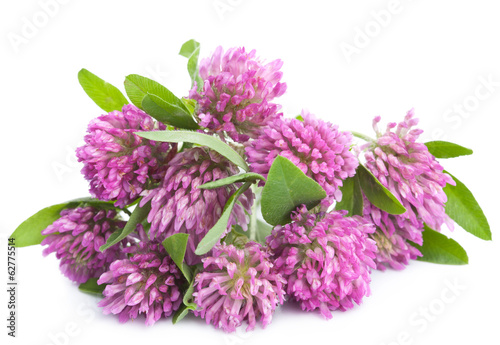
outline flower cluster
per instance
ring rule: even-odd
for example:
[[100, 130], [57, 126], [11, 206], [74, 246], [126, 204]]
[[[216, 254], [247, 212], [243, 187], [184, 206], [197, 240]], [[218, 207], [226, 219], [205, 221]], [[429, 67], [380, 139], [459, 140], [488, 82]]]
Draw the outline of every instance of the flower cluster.
[[[63, 274], [86, 289], [103, 293], [100, 303], [104, 313], [117, 315], [120, 322], [144, 317], [146, 326], [173, 315], [176, 322], [189, 312], [230, 333], [245, 324], [248, 330], [269, 325], [277, 308], [287, 300], [296, 301], [304, 311], [316, 311], [329, 320], [333, 311], [350, 309], [370, 295], [371, 270], [401, 269], [426, 252], [423, 242], [423, 231], [439, 231], [444, 223], [452, 230], [454, 224], [445, 211], [447, 196], [443, 187], [455, 183], [424, 144], [417, 142], [422, 130], [414, 128], [418, 123], [412, 109], [400, 124], [390, 123], [384, 133], [378, 129], [379, 116], [373, 122], [376, 139], [353, 133], [365, 140], [367, 144], [355, 145], [352, 133], [339, 130], [338, 126], [322, 120], [305, 110], [297, 118], [287, 118], [279, 112], [281, 106], [272, 102], [286, 91], [286, 84], [282, 82], [281, 60], [265, 62], [243, 48], [233, 48], [224, 52], [220, 46], [211, 57], [201, 60], [198, 71], [192, 71], [198, 52], [193, 51], [188, 64], [194, 86], [186, 99], [179, 99], [160, 84], [136, 75], [134, 83], [126, 88], [133, 103], [98, 117], [90, 122], [84, 145], [75, 152], [83, 166], [82, 173], [89, 182], [92, 198], [77, 199], [57, 206], [61, 211], [59, 219], [42, 231], [45, 255], [55, 252]], [[396, 199], [406, 208], [403, 214], [388, 214], [399, 205]], [[457, 244], [436, 233], [449, 248]], [[185, 53], [195, 45], [190, 41], [181, 51]], [[113, 104], [124, 104], [122, 94]], [[182, 127], [184, 123], [192, 124], [189, 131]], [[22, 231], [33, 231], [21, 225]], [[99, 90], [92, 89], [91, 98]]]
[[334, 211], [327, 213], [322, 212], [318, 214], [309, 213], [303, 204], [292, 214], [292, 223], [282, 226], [276, 226], [267, 240], [270, 248], [274, 250], [276, 257], [275, 264], [279, 272], [283, 274], [287, 280], [287, 293], [293, 299], [299, 302], [303, 310], [312, 310], [319, 309], [324, 318], [331, 318], [331, 310], [346, 310], [353, 307], [353, 302], [360, 304], [364, 296], [369, 296], [370, 268], [375, 268], [374, 260], [377, 249], [374, 241], [368, 238], [368, 234], [374, 231], [373, 226], [360, 217], [345, 217], [346, 211]]
[[121, 246], [126, 245], [126, 240], [111, 247], [106, 252], [101, 252], [99, 248], [104, 245], [111, 234], [125, 226], [125, 222], [118, 219], [116, 211], [103, 209], [89, 206], [65, 209], [61, 211], [60, 218], [41, 232], [42, 235], [48, 235], [40, 244], [49, 246], [43, 252], [44, 256], [54, 252], [60, 261], [60, 269], [65, 276], [78, 283], [86, 282], [90, 278], [98, 277], [113, 261], [124, 257]]
[[93, 196], [102, 200], [116, 200], [116, 205], [122, 207], [136, 200], [144, 189], [150, 184], [157, 183], [164, 175], [168, 161], [175, 152], [175, 146], [168, 143], [157, 143], [144, 139], [133, 133], [139, 131], [149, 131], [167, 128], [164, 124], [155, 121], [143, 111], [133, 105], [129, 104], [123, 107], [122, 111], [115, 111], [101, 116], [91, 121], [88, 127], [89, 134], [85, 136], [85, 145], [77, 149], [76, 154], [79, 162], [85, 163], [82, 172], [86, 179], [90, 181], [90, 191]]
[[214, 247], [213, 256], [202, 259], [204, 270], [195, 277], [195, 301], [200, 309], [195, 312], [212, 324], [228, 332], [232, 332], [244, 321], [248, 322], [247, 330], [253, 330], [259, 318], [263, 328], [271, 322], [272, 314], [277, 306], [283, 304], [285, 293], [283, 289], [285, 282], [281, 275], [274, 269], [268, 251], [259, 244], [254, 242], [248, 242], [241, 250], [233, 245], [222, 244]]
[[131, 257], [111, 262], [108, 270], [99, 277], [98, 284], [107, 284], [103, 292], [104, 299], [99, 302], [99, 306], [103, 308], [105, 314], [118, 314], [120, 322], [136, 319], [140, 313], [146, 316], [145, 325], [152, 325], [163, 316], [168, 317], [179, 308], [182, 301], [180, 288], [184, 281], [180, 271], [176, 265], [168, 255], [160, 242], [149, 240], [141, 224], [137, 229], [140, 241], [127, 248], [125, 252]]
[[[194, 254], [195, 249], [199, 242], [214, 225], [219, 218], [228, 199], [236, 190], [239, 185], [235, 184], [220, 188], [210, 190], [196, 188], [202, 184], [237, 174], [237, 167], [221, 155], [211, 150], [203, 148], [191, 148], [176, 155], [168, 165], [168, 169], [160, 186], [142, 193], [141, 207], [151, 200], [151, 209], [148, 215], [148, 221], [151, 225], [150, 236], [161, 240], [175, 233], [185, 233], [190, 234], [186, 256], [187, 264], [197, 264], [202, 259]], [[251, 213], [253, 195], [250, 189], [239, 198], [240, 203], [234, 207], [228, 223], [228, 230], [233, 225], [239, 225], [246, 229], [249, 219], [245, 212]]]
[[296, 165], [308, 176], [314, 179], [323, 187], [329, 198], [340, 200], [342, 195], [340, 189], [343, 180], [354, 175], [359, 162], [350, 150], [352, 138], [351, 133], [338, 131], [338, 126], [318, 119], [307, 111], [302, 112], [303, 121], [291, 118], [279, 118], [269, 123], [267, 127], [263, 128], [258, 138], [250, 143], [246, 148], [246, 152], [252, 171], [265, 175], [267, 174], [275, 158], [280, 155], [290, 160]]
[[[204, 85], [195, 85], [190, 93], [190, 98], [196, 100], [198, 104], [197, 116], [200, 120], [199, 125], [211, 131], [218, 133], [225, 133], [238, 142], [245, 142], [251, 137], [255, 137], [259, 128], [266, 125], [269, 121], [280, 116], [277, 112], [280, 107], [270, 101], [286, 92], [286, 84], [280, 82], [283, 73], [279, 71], [283, 63], [279, 59], [266, 64], [256, 57], [256, 51], [246, 52], [244, 48], [233, 48], [224, 53], [222, 47], [218, 47], [211, 58], [204, 59], [200, 61], [199, 73]], [[201, 91], [196, 90], [200, 87]]]
[[421, 255], [417, 249], [406, 241], [410, 241], [422, 245], [422, 233], [425, 222], [431, 229], [439, 230], [444, 223], [453, 230], [453, 223], [445, 211], [444, 206], [448, 198], [443, 190], [446, 184], [456, 185], [453, 179], [447, 174], [443, 172], [443, 168], [429, 152], [426, 145], [416, 141], [423, 130], [414, 128], [418, 123], [412, 108], [401, 123], [388, 123], [385, 133], [380, 132], [377, 125], [381, 117], [376, 117], [372, 123], [377, 134], [377, 140], [365, 151], [366, 166], [383, 185], [388, 188], [407, 210], [403, 215], [392, 215], [375, 207], [365, 200], [365, 206], [364, 213], [371, 222], [377, 226], [377, 230], [373, 237], [378, 243], [380, 249], [377, 259], [378, 269], [384, 269], [387, 264], [393, 268], [400, 269], [407, 265], [409, 260]]

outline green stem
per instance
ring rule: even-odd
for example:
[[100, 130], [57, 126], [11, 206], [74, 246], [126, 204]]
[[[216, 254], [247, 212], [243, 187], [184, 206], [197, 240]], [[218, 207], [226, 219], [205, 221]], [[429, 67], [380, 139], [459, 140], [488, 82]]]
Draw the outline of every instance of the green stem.
[[362, 134], [358, 132], [352, 131], [349, 132], [353, 134], [352, 135], [356, 137], [364, 140], [368, 142], [373, 142], [373, 144], [376, 140], [366, 135]]
[[[257, 240], [256, 239], [257, 225], [257, 209], [258, 203], [255, 199], [251, 209], [251, 214], [249, 230], [249, 239], [253, 241]], [[257, 186], [256, 184], [252, 184], [251, 188], [253, 193], [256, 194], [257, 190]], [[255, 194], [255, 198], [257, 199], [257, 197]]]

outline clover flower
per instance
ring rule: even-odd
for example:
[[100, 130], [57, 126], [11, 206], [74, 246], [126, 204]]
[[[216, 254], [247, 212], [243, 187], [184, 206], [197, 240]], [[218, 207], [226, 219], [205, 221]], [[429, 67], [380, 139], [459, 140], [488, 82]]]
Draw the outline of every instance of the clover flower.
[[[179, 153], [169, 162], [168, 169], [161, 184], [155, 189], [147, 190], [142, 193], [143, 197], [140, 203], [141, 207], [151, 200], [151, 208], [147, 219], [151, 226], [149, 233], [151, 237], [161, 240], [175, 233], [186, 233], [190, 235], [186, 252], [186, 260], [190, 265], [200, 262], [201, 258], [194, 254], [197, 245], [205, 235], [215, 224], [220, 217], [227, 201], [240, 184], [233, 184], [209, 190], [197, 188], [202, 184], [224, 178], [238, 173], [237, 167], [224, 157], [208, 148], [194, 147]], [[251, 213], [251, 206], [253, 202], [253, 193], [248, 190], [239, 197], [239, 203], [235, 204], [228, 223], [228, 230], [233, 224], [238, 224], [246, 230], [249, 218], [245, 212]]]
[[352, 139], [351, 133], [338, 131], [338, 126], [318, 119], [307, 111], [303, 111], [302, 116], [304, 120], [279, 118], [271, 122], [268, 127], [264, 128], [258, 138], [250, 142], [246, 148], [247, 157], [252, 171], [265, 175], [267, 174], [275, 158], [280, 155], [290, 160], [308, 176], [312, 178], [322, 186], [330, 199], [340, 200], [342, 195], [340, 189], [343, 180], [354, 175], [359, 161], [350, 151], [350, 146]]
[[103, 314], [118, 314], [120, 323], [135, 319], [141, 314], [145, 314], [145, 324], [151, 326], [162, 317], [168, 317], [179, 308], [182, 301], [180, 287], [185, 281], [176, 265], [168, 255], [160, 242], [156, 241], [150, 241], [144, 231], [142, 225], [138, 225], [137, 231], [141, 240], [125, 250], [131, 257], [114, 261], [110, 266], [108, 271], [104, 272], [98, 280], [98, 284], [107, 284], [103, 292], [104, 298], [97, 304], [103, 308]]
[[84, 137], [85, 145], [77, 148], [76, 153], [79, 162], [83, 162], [84, 166], [82, 172], [86, 179], [90, 181], [90, 191], [93, 196], [101, 200], [116, 200], [117, 207], [124, 207], [137, 199], [142, 191], [150, 184], [158, 182], [165, 173], [166, 164], [175, 152], [174, 146], [168, 143], [151, 141], [140, 137], [133, 133], [139, 131], [149, 131], [167, 128], [162, 124], [157, 122], [144, 112], [133, 105], [128, 104], [123, 107], [122, 111], [114, 111], [92, 120], [88, 127], [88, 134]]
[[[455, 185], [453, 179], [443, 171], [442, 167], [428, 150], [425, 144], [416, 141], [423, 130], [412, 128], [418, 124], [418, 119], [414, 117], [413, 109], [407, 113], [403, 122], [388, 124], [384, 134], [378, 128], [379, 116], [374, 119], [373, 126], [378, 136], [374, 143], [369, 143], [365, 152], [366, 166], [383, 185], [388, 188], [403, 205], [407, 211], [401, 215], [391, 215], [375, 207], [365, 200], [365, 215], [378, 227], [374, 237], [379, 245], [385, 244], [377, 258], [377, 266], [382, 270], [385, 264], [395, 268], [402, 268], [408, 264], [408, 259], [414, 259], [421, 254], [408, 243], [402, 243], [409, 240], [422, 246], [422, 233], [425, 223], [431, 228], [439, 231], [442, 225], [446, 224], [448, 228], [453, 229], [453, 223], [446, 213], [444, 207], [447, 197], [443, 190], [447, 183]], [[388, 243], [392, 243], [395, 247], [391, 250], [387, 250]]]
[[195, 301], [198, 306], [195, 314], [205, 319], [207, 323], [211, 323], [227, 332], [232, 332], [245, 321], [249, 324], [246, 331], [254, 329], [258, 320], [264, 328], [270, 323], [276, 307], [284, 302], [284, 280], [280, 274], [275, 271], [268, 252], [259, 244], [254, 242], [247, 242], [241, 250], [233, 245], [220, 244], [213, 249], [213, 256], [202, 259], [204, 270], [195, 277]]
[[111, 234], [125, 226], [125, 222], [117, 218], [116, 210], [108, 210], [87, 206], [88, 207], [69, 208], [61, 211], [61, 217], [41, 232], [42, 235], [48, 235], [40, 244], [49, 246], [42, 251], [44, 256], [54, 252], [60, 261], [60, 269], [67, 278], [78, 283], [84, 283], [90, 278], [97, 277], [106, 270], [111, 262], [124, 257], [121, 248], [126, 244], [126, 240], [109, 248], [104, 253], [98, 249], [104, 245]]
[[321, 212], [317, 214], [309, 213], [304, 204], [292, 213], [292, 223], [276, 226], [266, 241], [275, 254], [275, 266], [287, 280], [287, 294], [294, 300], [300, 303], [303, 310], [311, 311], [318, 308], [324, 317], [328, 319], [332, 317], [331, 311], [339, 309], [343, 311], [352, 308], [355, 303], [360, 304], [363, 297], [370, 295], [370, 268], [375, 268], [374, 258], [377, 250], [375, 242], [367, 236], [374, 231], [373, 226], [360, 217], [345, 217], [346, 211]]
[[[286, 91], [286, 84], [280, 82], [283, 73], [279, 71], [282, 65], [282, 60], [275, 60], [266, 64], [256, 57], [256, 51], [246, 52], [244, 48], [233, 48], [224, 53], [222, 47], [218, 47], [210, 58], [200, 60], [199, 74], [204, 84], [194, 86], [190, 93], [189, 97], [197, 101], [198, 105], [196, 113], [200, 121], [199, 125], [217, 133], [226, 132], [234, 141], [243, 142], [256, 135], [259, 128], [266, 125], [268, 121], [279, 116], [277, 112], [280, 106], [269, 101], [280, 96]], [[197, 91], [197, 87], [201, 87], [201, 91]]]

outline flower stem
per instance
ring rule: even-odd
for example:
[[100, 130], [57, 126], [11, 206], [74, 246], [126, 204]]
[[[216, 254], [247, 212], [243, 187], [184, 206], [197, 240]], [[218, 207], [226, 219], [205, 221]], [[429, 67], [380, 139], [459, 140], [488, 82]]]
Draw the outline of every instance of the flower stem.
[[358, 132], [352, 131], [350, 131], [351, 134], [356, 137], [364, 140], [368, 142], [376, 143], [376, 140], [368, 136]]
[[256, 240], [257, 224], [257, 208], [258, 204], [257, 199], [257, 186], [256, 184], [252, 184], [251, 189], [252, 187], [252, 192], [254, 193], [255, 197], [254, 203], [252, 204], [249, 231], [249, 236], [248, 236], [250, 240], [254, 241]]

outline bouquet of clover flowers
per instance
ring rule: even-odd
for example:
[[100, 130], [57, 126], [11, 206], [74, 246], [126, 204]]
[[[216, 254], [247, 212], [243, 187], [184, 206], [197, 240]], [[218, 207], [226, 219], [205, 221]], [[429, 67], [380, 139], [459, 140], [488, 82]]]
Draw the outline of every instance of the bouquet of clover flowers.
[[80, 290], [101, 295], [99, 305], [105, 314], [116, 314], [121, 322], [142, 317], [148, 326], [170, 315], [176, 323], [189, 312], [230, 333], [243, 324], [252, 330], [258, 321], [263, 327], [269, 324], [276, 308], [287, 300], [298, 302], [304, 311], [318, 311], [326, 318], [332, 318], [332, 311], [349, 309], [370, 295], [371, 270], [402, 269], [414, 259], [445, 264], [467, 264], [467, 254], [458, 243], [439, 232], [444, 223], [451, 230], [455, 222], [465, 230], [484, 240], [492, 240], [486, 218], [469, 190], [438, 163], [437, 158], [448, 158], [472, 154], [471, 150], [449, 142], [437, 141], [422, 143], [417, 140], [421, 132], [411, 109], [400, 123], [389, 123], [384, 131], [379, 128], [380, 116], [373, 119], [375, 137], [344, 131], [306, 111], [294, 118], [284, 117], [275, 99], [286, 92], [286, 84], [282, 82], [281, 61], [265, 62], [243, 48], [234, 48], [224, 52], [219, 46], [212, 56], [198, 62], [199, 44], [191, 39], [182, 46], [180, 54], [187, 57], [192, 86], [187, 97], [179, 98], [157, 82], [138, 75], [128, 75], [125, 80], [126, 97], [116, 88], [84, 69], [79, 72], [79, 81], [85, 91], [106, 113], [90, 121], [84, 145], [75, 151], [85, 178], [89, 181], [91, 197], [72, 200], [43, 209], [21, 224], [12, 235], [17, 247], [40, 244], [45, 245], [44, 255], [55, 253], [65, 276], [79, 285]]

